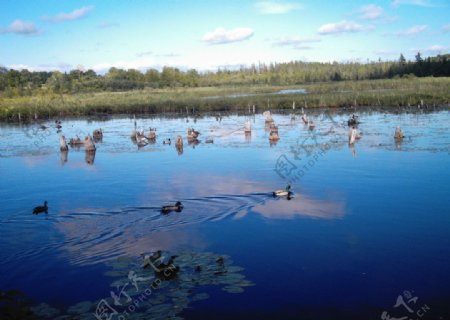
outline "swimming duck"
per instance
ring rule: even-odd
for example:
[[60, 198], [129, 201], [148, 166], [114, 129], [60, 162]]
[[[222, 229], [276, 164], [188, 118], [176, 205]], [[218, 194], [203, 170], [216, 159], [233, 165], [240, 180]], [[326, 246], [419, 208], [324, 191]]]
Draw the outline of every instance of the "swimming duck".
[[43, 206], [38, 206], [33, 209], [33, 214], [37, 214], [45, 212], [47, 215], [48, 211], [47, 201], [45, 201]]
[[395, 133], [394, 136], [395, 140], [401, 140], [405, 137], [404, 136], [402, 129], [400, 127], [396, 127]]
[[277, 190], [273, 192], [273, 196], [276, 197], [287, 197], [288, 201], [291, 197], [292, 193], [290, 190], [291, 190], [291, 186], [288, 184], [285, 189], [286, 190]]
[[353, 114], [351, 118], [347, 121], [348, 125], [349, 126], [353, 126], [358, 124], [359, 123], [358, 116], [356, 116]]
[[97, 140], [102, 140], [103, 136], [103, 132], [101, 128], [99, 129], [95, 129], [93, 132], [93, 138]]
[[166, 138], [163, 142], [163, 144], [169, 144], [170, 146], [171, 142], [171, 140], [169, 137], [167, 140]]
[[180, 201], [178, 201], [174, 204], [176, 205], [171, 205], [163, 206], [161, 209], [161, 213], [163, 214], [167, 214], [173, 211], [180, 212], [182, 211], [184, 207]]

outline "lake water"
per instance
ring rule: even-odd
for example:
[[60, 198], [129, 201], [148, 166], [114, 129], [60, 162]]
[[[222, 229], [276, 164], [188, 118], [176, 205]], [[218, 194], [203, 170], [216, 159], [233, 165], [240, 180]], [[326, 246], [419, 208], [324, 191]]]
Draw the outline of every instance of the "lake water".
[[[157, 141], [139, 149], [129, 138], [134, 123], [131, 117], [115, 117], [102, 121], [94, 119], [62, 119], [62, 130], [66, 137], [84, 136], [97, 128], [104, 129], [103, 141], [97, 143], [96, 157], [71, 148], [66, 156], [60, 153], [56, 128], [42, 130], [36, 125], [0, 125], [0, 262], [0, 290], [19, 290], [27, 302], [21, 305], [0, 301], [0, 311], [10, 305], [17, 314], [29, 309], [44, 319], [209, 319], [387, 319], [450, 319], [450, 192], [450, 115], [448, 110], [397, 112], [359, 110], [361, 139], [352, 147], [348, 146], [346, 121], [351, 113], [335, 110], [320, 110], [308, 115], [316, 124], [315, 130], [308, 130], [298, 116], [276, 113], [272, 116], [279, 127], [280, 141], [271, 145], [268, 139], [269, 132], [262, 115], [224, 115], [220, 122], [214, 115], [205, 117], [160, 116], [136, 119], [138, 128], [157, 127]], [[141, 253], [150, 254], [161, 249], [163, 264], [178, 266], [174, 279], [156, 278], [151, 268], [143, 269]], [[285, 187], [290, 182], [294, 196], [291, 200], [273, 197], [271, 191]], [[162, 215], [160, 207], [180, 200], [184, 206], [183, 211]], [[187, 144], [186, 129], [190, 126], [201, 132], [199, 145]], [[184, 150], [161, 143], [166, 138], [175, 139], [178, 134], [184, 137]], [[31, 210], [45, 200], [49, 203], [49, 214], [33, 215]], [[395, 143], [393, 137], [395, 126], [401, 126], [406, 136], [402, 143]], [[243, 129], [246, 119], [252, 122], [252, 135], [245, 137]], [[215, 143], [205, 144], [206, 138], [213, 138]]]

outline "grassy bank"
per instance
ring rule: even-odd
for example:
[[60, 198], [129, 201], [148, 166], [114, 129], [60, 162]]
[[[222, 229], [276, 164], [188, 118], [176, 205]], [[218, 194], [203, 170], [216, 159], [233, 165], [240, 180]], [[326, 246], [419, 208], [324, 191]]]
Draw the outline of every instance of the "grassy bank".
[[[49, 94], [35, 96], [12, 98], [5, 98], [0, 96], [0, 121], [19, 121], [19, 115], [23, 121], [34, 119], [35, 113], [39, 119], [45, 119], [51, 117], [77, 116], [98, 114], [137, 113], [184, 112], [193, 110], [201, 112], [247, 110], [248, 106], [255, 105], [258, 110], [291, 108], [293, 100], [300, 107], [306, 103], [309, 108], [320, 107], [344, 107], [356, 104], [360, 106], [397, 106], [418, 105], [421, 101], [429, 105], [441, 105], [450, 103], [450, 78], [404, 78], [400, 79], [328, 82], [295, 87], [263, 86], [217, 87], [161, 89], [120, 92], [105, 92], [86, 94], [63, 95]], [[307, 93], [276, 94], [279, 90], [304, 88]]]

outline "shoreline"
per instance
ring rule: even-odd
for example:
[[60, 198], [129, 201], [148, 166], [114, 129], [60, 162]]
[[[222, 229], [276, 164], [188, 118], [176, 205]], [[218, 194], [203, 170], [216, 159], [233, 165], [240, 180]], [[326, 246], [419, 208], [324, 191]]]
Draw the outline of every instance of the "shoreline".
[[[380, 107], [393, 108], [399, 107], [414, 108], [447, 108], [450, 102], [450, 78], [429, 78], [349, 81], [332, 82], [294, 86], [254, 86], [146, 89], [134, 91], [67, 94], [48, 94], [9, 98], [0, 96], [0, 121], [14, 123], [40, 121], [55, 118], [90, 116], [108, 116], [122, 114], [148, 115], [166, 113], [185, 114], [252, 111], [255, 105], [255, 112], [261, 112], [265, 110], [291, 110], [294, 102], [297, 110], [301, 109], [330, 108], [344, 109], [353, 107], [376, 108]], [[287, 93], [280, 94], [280, 90]]]

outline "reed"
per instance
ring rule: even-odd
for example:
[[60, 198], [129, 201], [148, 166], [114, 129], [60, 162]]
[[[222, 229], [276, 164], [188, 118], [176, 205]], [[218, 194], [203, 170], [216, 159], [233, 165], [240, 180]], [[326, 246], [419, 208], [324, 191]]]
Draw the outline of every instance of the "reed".
[[[269, 109], [290, 109], [294, 100], [297, 106], [302, 106], [306, 103], [308, 107], [346, 107], [354, 105], [363, 106], [383, 106], [387, 107], [417, 105], [423, 103], [427, 105], [447, 105], [450, 101], [450, 78], [405, 78], [385, 80], [345, 81], [310, 84], [301, 86], [261, 86], [205, 87], [197, 88], [151, 89], [122, 92], [106, 92], [66, 95], [50, 94], [10, 98], [0, 97], [0, 121], [29, 121], [34, 120], [36, 115], [38, 119], [46, 119], [54, 117], [97, 115], [98, 114], [141, 114], [174, 112], [181, 113], [227, 111], [247, 111], [249, 106], [255, 105], [258, 111]], [[305, 89], [307, 93], [276, 94], [284, 89], [300, 89]]]

